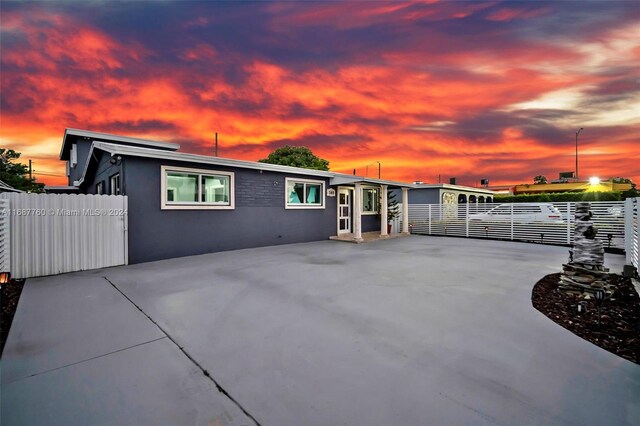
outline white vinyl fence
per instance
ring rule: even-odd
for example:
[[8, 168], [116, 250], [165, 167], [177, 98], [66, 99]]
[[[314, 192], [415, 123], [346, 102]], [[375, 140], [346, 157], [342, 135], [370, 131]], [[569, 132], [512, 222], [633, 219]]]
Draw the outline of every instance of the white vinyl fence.
[[[527, 241], [546, 244], [571, 245], [573, 241], [575, 205], [574, 201], [561, 203], [538, 203], [544, 205], [552, 204], [560, 214], [559, 218], [536, 219], [518, 214], [518, 209], [522, 208], [523, 203], [503, 204], [482, 203], [454, 204], [409, 204], [409, 222], [412, 233], [417, 234], [498, 239]], [[598, 236], [606, 247], [625, 249], [625, 209], [624, 202], [591, 202], [591, 209], [594, 214], [593, 221], [598, 230]], [[500, 206], [506, 206], [507, 214], [487, 218], [478, 216]]]
[[625, 201], [625, 224], [626, 260], [628, 264], [632, 264], [636, 269], [640, 269], [640, 222], [639, 220], [640, 198], [631, 198], [626, 200]]
[[10, 216], [5, 212], [8, 212], [9, 204], [9, 199], [0, 199], [0, 271], [6, 272], [10, 271]]
[[[127, 212], [127, 196], [94, 195], [44, 194], [2, 193], [0, 200], [0, 262], [9, 259], [9, 270], [14, 278], [26, 278], [120, 265], [128, 263]], [[7, 224], [10, 232], [3, 232]]]

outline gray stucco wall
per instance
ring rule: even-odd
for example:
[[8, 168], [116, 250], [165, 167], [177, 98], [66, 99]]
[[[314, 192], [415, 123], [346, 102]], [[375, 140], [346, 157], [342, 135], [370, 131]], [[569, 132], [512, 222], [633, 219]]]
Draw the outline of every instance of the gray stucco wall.
[[94, 165], [92, 170], [87, 175], [83, 184], [83, 193], [92, 194], [96, 194], [96, 184], [99, 182], [103, 182], [104, 194], [111, 194], [110, 181], [111, 176], [117, 173], [121, 173], [122, 161], [115, 165], [110, 162], [111, 157], [110, 155], [100, 151], [95, 151], [98, 161], [97, 167]]
[[73, 182], [79, 180], [82, 176], [86, 162], [91, 146], [91, 141], [81, 139], [79, 140], [76, 139], [72, 142], [75, 143], [77, 147], [77, 164], [73, 167], [70, 168], [69, 185], [73, 185]]
[[[336, 197], [325, 197], [325, 209], [285, 209], [285, 177], [325, 180], [325, 192], [328, 187], [328, 179], [243, 169], [236, 169], [217, 166], [209, 167], [201, 164], [175, 163], [152, 159], [126, 157], [124, 163], [123, 181], [129, 205], [129, 263], [135, 263], [221, 251], [263, 246], [323, 240], [336, 233]], [[235, 210], [161, 210], [161, 165], [228, 171], [235, 172]]]

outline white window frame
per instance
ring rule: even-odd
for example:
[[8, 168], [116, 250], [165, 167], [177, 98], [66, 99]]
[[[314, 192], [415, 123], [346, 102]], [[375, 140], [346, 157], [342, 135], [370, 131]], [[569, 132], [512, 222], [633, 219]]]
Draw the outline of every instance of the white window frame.
[[[161, 210], [231, 210], [235, 209], [235, 176], [234, 172], [214, 170], [166, 166], [161, 166]], [[172, 172], [195, 174], [199, 175], [198, 182], [198, 193], [201, 195], [202, 175], [211, 176], [225, 176], [229, 178], [229, 204], [224, 204], [198, 201], [194, 202], [181, 202], [179, 203], [167, 202], [167, 173]]]
[[[361, 215], [375, 215], [379, 214], [380, 205], [381, 201], [380, 196], [380, 187], [372, 186], [362, 186], [361, 191], [362, 191], [361, 196], [362, 201], [361, 206]], [[365, 190], [372, 190], [370, 189], [376, 190], [377, 194], [377, 201], [375, 201], [375, 210], [373, 211], [365, 211], [364, 208], [364, 194]]]
[[[325, 181], [321, 180], [316, 180], [293, 178], [285, 178], [285, 189], [284, 193], [285, 201], [285, 209], [325, 209], [326, 204]], [[321, 200], [321, 204], [311, 204], [303, 203], [297, 204], [289, 202], [289, 194], [288, 190], [290, 182], [304, 184], [317, 184], [321, 185], [320, 190]], [[305, 192], [306, 194], [306, 187]]]
[[95, 189], [96, 195], [103, 195], [104, 193], [104, 181], [100, 181], [96, 183]]
[[[120, 173], [116, 173], [110, 177], [110, 194], [113, 195], [121, 195], [121, 188]], [[113, 191], [116, 186], [113, 182], [117, 179], [118, 183], [117, 185], [118, 191]]]

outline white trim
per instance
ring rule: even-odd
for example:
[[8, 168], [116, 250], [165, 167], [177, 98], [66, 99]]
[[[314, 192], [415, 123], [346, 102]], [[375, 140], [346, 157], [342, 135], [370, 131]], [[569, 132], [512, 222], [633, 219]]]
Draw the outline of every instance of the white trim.
[[71, 145], [70, 158], [69, 163], [70, 161], [70, 167], [73, 168], [77, 165], [78, 161], [78, 152], [77, 143], [75, 143]]
[[70, 128], [66, 128], [64, 133], [63, 140], [59, 157], [62, 161], [64, 153], [67, 139], [68, 136], [76, 136], [89, 139], [98, 139], [111, 141], [117, 143], [122, 143], [139, 145], [175, 151], [180, 148], [180, 144], [153, 141], [144, 139], [121, 136], [98, 132]]
[[[347, 234], [353, 232], [353, 197], [354, 189], [353, 187], [339, 186], [337, 192], [337, 213], [336, 217], [337, 235]], [[349, 204], [348, 202], [349, 210], [349, 226], [348, 230], [340, 231], [340, 218], [341, 220], [340, 211], [341, 206], [340, 201], [340, 192], [344, 190], [348, 191], [347, 192], [349, 197]]]
[[[285, 177], [285, 188], [284, 192], [285, 202], [285, 209], [325, 209], [326, 204], [325, 181], [320, 180], [302, 179], [290, 177]], [[309, 204], [305, 203], [295, 204], [289, 203], [289, 195], [288, 190], [290, 181], [296, 183], [301, 183], [320, 184], [321, 186], [320, 192], [321, 196], [321, 205], [313, 204]]]
[[[214, 170], [189, 168], [169, 166], [161, 165], [161, 210], [231, 210], [235, 209], [235, 176], [234, 172]], [[221, 204], [200, 202], [173, 204], [167, 204], [166, 195], [166, 182], [167, 172], [181, 172], [192, 173], [200, 175], [219, 176], [227, 176], [229, 179], [229, 204]], [[198, 185], [202, 185], [199, 180]]]
[[[110, 195], [121, 195], [121, 189], [120, 174], [119, 172], [110, 176], [109, 185], [109, 191]], [[114, 188], [114, 182], [117, 178], [117, 189], [118, 189], [117, 193], [115, 193]]]

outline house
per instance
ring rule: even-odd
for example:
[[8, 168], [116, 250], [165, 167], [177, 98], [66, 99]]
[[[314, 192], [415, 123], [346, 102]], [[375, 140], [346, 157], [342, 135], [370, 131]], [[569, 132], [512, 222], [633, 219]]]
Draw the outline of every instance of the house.
[[409, 204], [453, 204], [476, 203], [489, 203], [493, 202], [495, 193], [491, 190], [483, 188], [477, 188], [451, 184], [415, 184], [408, 196], [408, 200]]
[[610, 179], [603, 182], [598, 179], [584, 182], [554, 182], [546, 184], [527, 184], [515, 185], [513, 192], [514, 195], [525, 194], [555, 193], [570, 192], [589, 192], [593, 191], [604, 192], [623, 192], [632, 189], [632, 184], [626, 183], [617, 183]]
[[[271, 245], [324, 240], [336, 235], [360, 241], [364, 232], [380, 232], [381, 237], [386, 236], [387, 188], [400, 190], [406, 202], [411, 184], [321, 171], [178, 152], [179, 145], [74, 129], [66, 129], [59, 158], [67, 163], [68, 187], [61, 188], [62, 192], [76, 191], [81, 194], [127, 195], [128, 199], [128, 242], [129, 264], [213, 252]], [[408, 234], [408, 221], [404, 220], [403, 232]]]

